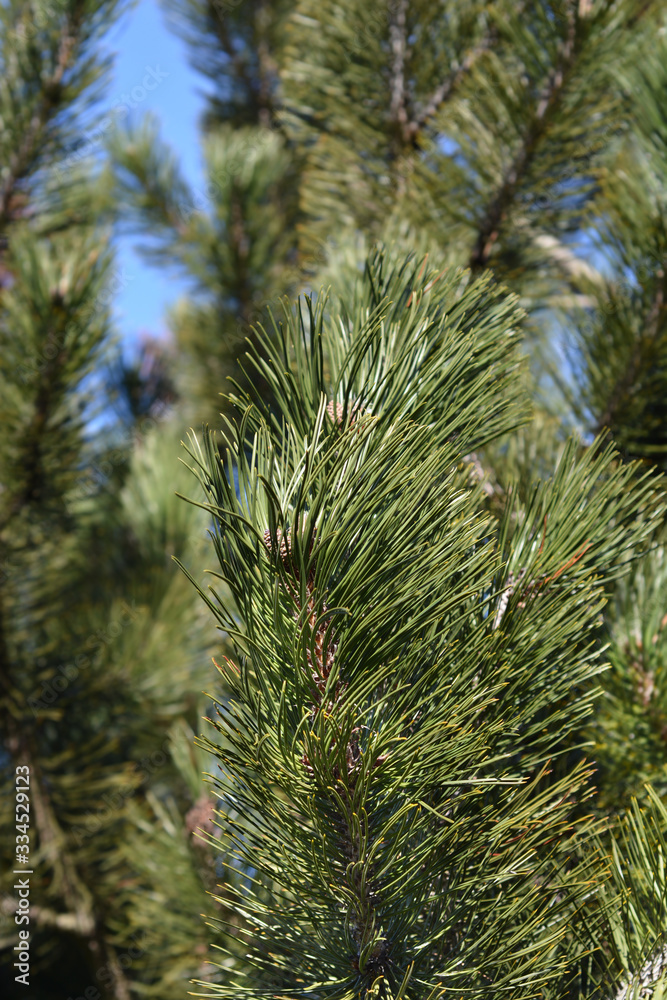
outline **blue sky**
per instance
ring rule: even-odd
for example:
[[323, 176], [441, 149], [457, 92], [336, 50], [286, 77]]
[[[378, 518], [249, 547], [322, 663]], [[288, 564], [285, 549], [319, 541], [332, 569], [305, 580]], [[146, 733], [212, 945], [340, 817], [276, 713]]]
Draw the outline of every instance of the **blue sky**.
[[[149, 111], [158, 117], [163, 136], [178, 154], [184, 174], [197, 187], [203, 176], [198, 135], [198, 120], [204, 104], [203, 94], [207, 81], [189, 65], [187, 50], [182, 40], [168, 28], [165, 16], [156, 0], [140, 0], [107, 36], [107, 46], [115, 55], [115, 70], [103, 105], [110, 107], [133, 98], [135, 117]], [[160, 336], [166, 334], [165, 311], [185, 290], [185, 283], [171, 272], [165, 274], [145, 264], [134, 251], [135, 239], [123, 238], [117, 242], [117, 265], [125, 283], [115, 295], [114, 314], [116, 327], [128, 349], [144, 333]], [[141, 83], [151, 70], [152, 89], [148, 90]]]

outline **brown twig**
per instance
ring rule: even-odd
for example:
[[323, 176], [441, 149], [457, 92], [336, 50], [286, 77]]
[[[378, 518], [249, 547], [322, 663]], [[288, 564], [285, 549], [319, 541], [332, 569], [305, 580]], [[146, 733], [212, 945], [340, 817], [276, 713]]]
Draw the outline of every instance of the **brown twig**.
[[25, 130], [20, 145], [10, 160], [4, 182], [0, 190], [0, 228], [4, 228], [10, 220], [10, 208], [16, 185], [27, 173], [38, 150], [43, 130], [52, 114], [58, 109], [62, 98], [64, 75], [71, 66], [76, 50], [76, 32], [80, 24], [80, 18], [76, 17], [66, 23], [60, 41], [56, 66], [52, 74], [44, 83], [42, 89], [42, 97], [28, 126]]
[[[588, 539], [575, 554], [568, 560], [553, 574], [535, 579], [531, 579], [522, 589], [524, 597], [517, 607], [524, 608], [527, 600], [539, 594], [546, 585], [556, 580], [565, 572], [578, 562], [592, 546], [592, 542]], [[527, 571], [524, 566], [516, 575], [509, 573], [507, 580], [507, 584], [501, 593], [493, 623], [493, 629], [496, 630], [500, 625], [506, 611], [509, 600], [517, 591], [525, 578]], [[545, 544], [547, 522], [547, 515], [545, 515], [543, 525], [543, 535], [538, 554], [538, 559], [542, 552]]]
[[414, 143], [419, 132], [436, 113], [443, 104], [451, 97], [466, 75], [472, 68], [478, 59], [495, 44], [498, 38], [498, 34], [496, 28], [491, 28], [478, 44], [469, 50], [461, 61], [449, 75], [435, 90], [419, 112], [407, 123], [405, 135], [406, 141]]

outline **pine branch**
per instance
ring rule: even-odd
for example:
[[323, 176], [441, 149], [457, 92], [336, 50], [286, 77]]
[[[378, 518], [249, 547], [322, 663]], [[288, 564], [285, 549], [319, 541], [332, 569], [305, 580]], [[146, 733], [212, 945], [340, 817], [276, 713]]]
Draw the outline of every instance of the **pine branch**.
[[75, 933], [88, 941], [95, 956], [98, 970], [108, 969], [112, 972], [115, 1000], [131, 1000], [128, 982], [118, 961], [112, 946], [108, 943], [103, 925], [96, 916], [94, 899], [78, 871], [64, 833], [58, 821], [49, 799], [41, 769], [27, 726], [19, 724], [9, 708], [11, 667], [6, 640], [3, 609], [3, 595], [0, 590], [0, 689], [5, 703], [4, 722], [7, 749], [17, 761], [29, 768], [31, 801], [38, 839], [38, 849], [53, 870], [53, 889], [57, 890], [69, 912], [60, 913], [35, 905], [31, 907], [32, 916], [39, 923]]
[[405, 128], [405, 141], [414, 143], [419, 132], [453, 94], [480, 57], [494, 46], [499, 38], [497, 30], [494, 25], [478, 43], [469, 50], [461, 61], [450, 73], [435, 90], [419, 111], [407, 124]]
[[[647, 477], [637, 493], [629, 487], [638, 469], [614, 465], [612, 450], [584, 452], [571, 439], [554, 474], [527, 498], [504, 506], [499, 524], [479, 510], [482, 488], [471, 488], [460, 458], [480, 440], [470, 420], [482, 419], [487, 442], [501, 362], [517, 317], [487, 295], [488, 274], [462, 288], [459, 274], [407, 259], [392, 263], [376, 250], [344, 300], [303, 300], [254, 348], [250, 361], [271, 385], [275, 409], [249, 394], [233, 395], [237, 418], [226, 425], [227, 462], [211, 435], [190, 452], [213, 521], [222, 593], [198, 591], [236, 646], [236, 663], [220, 668], [230, 693], [214, 724], [223, 741], [206, 743], [221, 762], [215, 786], [237, 811], [224, 830], [231, 846], [229, 869], [254, 872], [244, 887], [226, 882], [242, 918], [245, 967], [235, 966], [219, 989], [219, 997], [304, 996], [321, 985], [322, 996], [401, 996], [413, 974], [421, 997], [443, 979], [477, 997], [513, 984], [520, 974], [537, 993], [540, 977], [565, 976], [578, 950], [557, 941], [573, 928], [582, 893], [591, 901], [598, 861], [588, 859], [573, 878], [572, 788], [585, 795], [585, 766], [552, 774], [550, 766], [591, 708], [590, 681], [601, 668], [590, 649], [607, 581], [622, 572], [623, 559], [654, 527], [635, 516], [654, 489]], [[518, 593], [510, 605], [493, 615], [499, 577]]]
[[271, 124], [273, 106], [270, 81], [275, 72], [275, 66], [267, 40], [263, 35], [263, 30], [266, 24], [268, 8], [265, 3], [260, 3], [254, 13], [253, 20], [253, 28], [257, 35], [255, 50], [257, 61], [255, 76], [243, 51], [238, 50], [230, 33], [227, 15], [221, 15], [214, 4], [209, 4], [209, 25], [230, 65], [231, 70], [230, 75], [233, 80], [242, 85], [256, 113], [258, 125], [269, 128]]
[[563, 92], [576, 60], [577, 21], [570, 15], [566, 40], [560, 46], [558, 63], [552, 70], [538, 100], [531, 124], [524, 137], [523, 144], [515, 156], [499, 188], [491, 200], [479, 226], [476, 240], [467, 265], [472, 269], [486, 268], [491, 253], [500, 233], [500, 227], [535, 156], [540, 142], [553, 116], [558, 109]]
[[[52, 472], [47, 471], [49, 448], [53, 447], [55, 437], [65, 449], [65, 439], [58, 423], [58, 411], [66, 402], [71, 390], [83, 377], [99, 342], [98, 332], [93, 328], [94, 318], [80, 316], [81, 303], [66, 301], [57, 284], [39, 305], [49, 310], [49, 316], [39, 315], [35, 342], [28, 357], [31, 362], [39, 360], [34, 376], [22, 391], [27, 397], [21, 413], [17, 415], [21, 428], [21, 438], [15, 445], [17, 453], [12, 459], [13, 489], [7, 483], [3, 516], [0, 520], [0, 538], [5, 534], [9, 525], [26, 507], [45, 507], [50, 495], [62, 499]], [[83, 279], [90, 282], [99, 255], [96, 249], [75, 260], [82, 273], [86, 267], [88, 272]], [[25, 291], [26, 274], [22, 273], [14, 290]], [[67, 465], [71, 469], [75, 461], [69, 448]], [[76, 436], [76, 424], [70, 419], [68, 429]], [[102, 266], [97, 277], [102, 278], [105, 270]], [[62, 463], [60, 473], [66, 473], [66, 466]], [[62, 504], [57, 502], [57, 510], [62, 512]], [[46, 349], [51, 347], [56, 348], [56, 353]], [[70, 438], [69, 447], [75, 442]]]
[[52, 403], [56, 396], [60, 383], [59, 375], [65, 353], [61, 350], [56, 357], [49, 360], [41, 374], [35, 400], [33, 415], [25, 431], [22, 454], [22, 468], [25, 476], [23, 487], [14, 497], [0, 526], [0, 535], [4, 532], [13, 519], [29, 504], [36, 504], [40, 501], [44, 475], [43, 461], [44, 453], [43, 433], [52, 410]]
[[258, 68], [258, 75], [259, 79], [257, 91], [258, 109], [258, 124], [267, 128], [271, 126], [272, 111], [271, 88], [271, 76], [275, 76], [277, 68], [271, 53], [269, 44], [265, 34], [265, 29], [268, 18], [268, 8], [266, 3], [261, 3], [258, 9], [255, 22], [259, 25], [259, 36], [257, 46]]
[[74, 930], [83, 937], [93, 938], [95, 934], [95, 922], [92, 896], [79, 875], [68, 848], [67, 839], [57, 820], [48, 795], [45, 789], [43, 776], [33, 749], [25, 740], [21, 740], [16, 757], [29, 766], [31, 777], [31, 801], [34, 807], [35, 825], [37, 830], [40, 850], [53, 869], [53, 888], [61, 895], [66, 907], [75, 921]]
[[[31, 801], [39, 843], [39, 849], [50, 864], [54, 873], [54, 887], [60, 890], [72, 923], [72, 929], [82, 936], [92, 938], [95, 933], [95, 920], [93, 915], [91, 895], [79, 877], [66, 845], [66, 838], [58, 823], [44, 788], [44, 780], [27, 728], [21, 725], [5, 707], [6, 747], [15, 759], [29, 768]], [[10, 680], [11, 676], [11, 666], [5, 636], [2, 594], [0, 594], [0, 671], [4, 700], [11, 696]]]
[[653, 988], [661, 977], [667, 973], [667, 945], [661, 951], [649, 957], [644, 966], [619, 988], [615, 995], [613, 1000], [626, 1000], [630, 996], [637, 1000], [646, 1000], [653, 995]]
[[[476, 240], [468, 259], [468, 266], [474, 269], [487, 267], [491, 254], [522, 183], [540, 150], [542, 141], [561, 107], [573, 74], [586, 50], [588, 26], [593, 15], [591, 4], [586, 0], [568, 6], [566, 35], [559, 48], [557, 59], [539, 96], [529, 125], [524, 135], [523, 141], [507, 170], [501, 183], [490, 200], [478, 227]], [[623, 21], [623, 30], [628, 33], [657, 8], [653, 0], [648, 0]]]
[[247, 326], [250, 324], [252, 315], [252, 296], [249, 284], [249, 265], [248, 258], [250, 247], [250, 243], [246, 230], [242, 202], [238, 192], [233, 191], [231, 204], [230, 249], [237, 281], [236, 286], [236, 294], [239, 300], [241, 321]]
[[618, 413], [632, 388], [643, 366], [646, 355], [654, 345], [664, 321], [667, 296], [667, 274], [662, 266], [656, 272], [656, 287], [646, 319], [642, 336], [638, 338], [631, 360], [624, 368], [612, 389], [607, 406], [595, 427], [595, 434], [607, 432], [612, 428], [616, 421]]
[[255, 95], [255, 84], [249, 73], [247, 63], [242, 54], [235, 51], [230, 34], [226, 18], [212, 11], [210, 20], [221, 47], [231, 64], [234, 72], [245, 87], [250, 95]]
[[17, 183], [25, 177], [33, 165], [39, 146], [43, 131], [49, 120], [60, 108], [63, 97], [63, 80], [67, 71], [72, 65], [76, 55], [77, 33], [81, 26], [84, 6], [83, 2], [76, 11], [72, 19], [67, 21], [60, 39], [57, 61], [53, 73], [43, 84], [42, 97], [29, 125], [17, 150], [10, 160], [4, 182], [0, 190], [0, 229], [4, 229], [11, 218], [10, 207]]
[[393, 55], [390, 72], [390, 119], [394, 124], [401, 139], [405, 140], [408, 121], [408, 117], [406, 105], [405, 80], [406, 34], [406, 15], [408, 4], [407, 0], [400, 0], [394, 16], [390, 22], [390, 42]]

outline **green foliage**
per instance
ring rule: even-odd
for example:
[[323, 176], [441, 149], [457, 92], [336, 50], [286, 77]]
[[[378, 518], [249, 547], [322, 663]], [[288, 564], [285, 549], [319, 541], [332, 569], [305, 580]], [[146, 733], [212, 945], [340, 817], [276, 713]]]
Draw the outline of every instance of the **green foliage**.
[[605, 698], [599, 707], [594, 734], [597, 743], [596, 752], [602, 769], [600, 779], [602, 801], [609, 810], [617, 809], [628, 801], [630, 795], [643, 797], [643, 786], [649, 782], [664, 801], [667, 790], [667, 760], [665, 754], [665, 736], [667, 732], [665, 638], [665, 591], [667, 584], [667, 566], [663, 544], [650, 551], [635, 568], [631, 577], [620, 585], [615, 596], [615, 605], [611, 628], [609, 656], [611, 669], [605, 681]]
[[662, 513], [651, 501], [654, 486], [631, 467], [612, 468], [612, 453], [568, 446], [552, 479], [540, 485], [522, 510], [509, 503], [498, 521], [483, 512], [481, 491], [468, 485], [462, 455], [509, 429], [520, 410], [515, 339], [516, 305], [483, 280], [373, 255], [360, 279], [356, 307], [322, 298], [288, 309], [256, 365], [272, 387], [277, 410], [235, 395], [236, 420], [227, 422], [224, 458], [210, 433], [191, 453], [215, 523], [214, 541], [223, 591], [199, 592], [235, 646], [236, 660], [221, 668], [230, 697], [218, 703], [217, 740], [204, 740], [221, 765], [212, 782], [230, 808], [219, 844], [230, 870], [242, 866], [244, 879], [225, 883], [246, 923], [240, 936], [250, 969], [241, 967], [239, 942], [226, 941], [227, 970], [211, 996], [432, 997], [452, 989], [482, 996], [492, 988], [516, 997], [531, 995], [554, 979], [567, 984], [568, 964], [584, 954], [584, 933], [576, 945], [578, 915], [601, 874], [595, 853], [586, 848], [588, 821], [573, 819], [573, 804], [585, 795], [589, 769], [581, 759], [560, 775], [550, 764], [589, 714], [602, 651], [595, 639], [606, 584]]
[[165, 0], [165, 8], [172, 24], [189, 46], [192, 65], [209, 80], [208, 107], [203, 124], [206, 131], [214, 131], [218, 125], [228, 123], [235, 128], [251, 125], [270, 127], [277, 103], [278, 73], [281, 51], [285, 45], [285, 23], [294, 5], [293, 0], [276, 0], [270, 4], [256, 0]]
[[[143, 918], [142, 895], [153, 898], [166, 870], [172, 870], [168, 902], [178, 922], [150, 945], [172, 952], [175, 935], [198, 920], [211, 882], [211, 860], [195, 848], [185, 819], [200, 795], [172, 764], [172, 726], [195, 721], [203, 706], [195, 671], [215, 648], [215, 638], [195, 606], [195, 596], [170, 559], [171, 550], [201, 570], [206, 518], [176, 499], [174, 490], [187, 474], [176, 458], [178, 436], [155, 410], [122, 426], [110, 416], [113, 393], [103, 383], [116, 358], [109, 306], [115, 279], [104, 187], [85, 164], [71, 170], [67, 158], [84, 125], [94, 121], [94, 101], [109, 65], [98, 45], [114, 14], [113, 3], [3, 3], [0, 49], [0, 145], [3, 167], [0, 184], [0, 450], [0, 754], [2, 873], [0, 884], [1, 976], [3, 996], [16, 991], [16, 843], [30, 846], [30, 992], [44, 1000], [100, 987], [122, 1000], [134, 993], [176, 998], [202, 965], [190, 938], [165, 966], [135, 933]], [[29, 774], [27, 836], [15, 829], [16, 767]], [[163, 836], [145, 833], [162, 822]]]
[[151, 245], [143, 248], [145, 255], [158, 263], [177, 267], [195, 283], [199, 300], [178, 303], [171, 317], [178, 350], [188, 354], [191, 364], [184, 374], [176, 373], [177, 387], [193, 408], [189, 416], [196, 422], [218, 412], [220, 387], [228, 375], [237, 374], [234, 362], [253, 321], [263, 314], [266, 303], [277, 298], [294, 278], [289, 262], [295, 241], [291, 225], [296, 209], [292, 187], [294, 179], [293, 161], [280, 135], [268, 128], [248, 126], [234, 130], [222, 126], [207, 136], [204, 146], [207, 180], [205, 191], [191, 191], [180, 175], [172, 153], [159, 139], [153, 125], [149, 121], [135, 131], [119, 129], [109, 142], [114, 159], [118, 194], [125, 224], [133, 222], [151, 235]]
[[659, 999], [664, 988], [666, 967], [667, 885], [665, 874], [665, 861], [667, 849], [667, 813], [664, 804], [652, 789], [648, 788], [646, 807], [640, 808], [635, 800], [617, 828], [611, 846], [610, 860], [611, 878], [604, 891], [609, 903], [606, 912], [609, 928], [608, 936], [610, 959], [621, 979], [621, 986], [616, 995], [619, 1000], [629, 996]]
[[[83, 154], [109, 67], [102, 36], [121, 8], [110, 2], [6, 0], [0, 7], [0, 698], [3, 870], [11, 872], [13, 780], [17, 762], [31, 767], [33, 984], [39, 1000], [82, 994], [94, 983], [118, 1000], [182, 997], [192, 978], [210, 996], [419, 998], [494, 993], [551, 1000], [662, 1000], [665, 976], [664, 507], [661, 492], [665, 453], [665, 18], [661, 3], [618, 0], [510, 2], [167, 0], [164, 7], [208, 85], [202, 126], [206, 181], [193, 189], [151, 119], [125, 124], [108, 135], [109, 169]], [[116, 282], [110, 240], [118, 229], [138, 234], [147, 260], [190, 278], [190, 291], [170, 312], [172, 341], [120, 358], [108, 307]], [[223, 432], [193, 439], [190, 459], [205, 492], [188, 507], [190, 474], [176, 459], [188, 425], [219, 421]], [[11, 878], [2, 882], [0, 938], [6, 958], [16, 942]], [[227, 652], [210, 697], [208, 660]], [[208, 552], [218, 562], [210, 591], [202, 581]], [[202, 714], [213, 726], [194, 748]]]
[[665, 155], [667, 151], [667, 137], [665, 57], [667, 46], [661, 33], [648, 54], [626, 76], [624, 85], [636, 95], [632, 128], [617, 151], [616, 158], [602, 178], [595, 223], [609, 263], [609, 277], [603, 282], [581, 282], [582, 288], [595, 308], [579, 314], [572, 354], [573, 367], [577, 376], [575, 405], [587, 422], [597, 428], [608, 427], [625, 454], [665, 464], [665, 383], [667, 348], [667, 326], [665, 316], [665, 259], [667, 252], [667, 235], [665, 229]]
[[637, 11], [636, 4], [608, 2], [551, 4], [479, 3], [320, 3], [302, 0], [289, 21], [289, 44], [283, 67], [285, 128], [307, 152], [301, 199], [309, 221], [302, 238], [317, 242], [342, 225], [381, 236], [387, 215], [408, 221], [417, 233], [427, 230], [431, 244], [451, 248], [453, 262], [477, 268], [491, 265], [532, 300], [553, 290], [553, 276], [567, 275], [569, 261], [564, 238], [582, 225], [583, 215], [611, 137], [620, 126], [619, 67], [633, 63], [645, 31], [651, 31], [650, 4]]

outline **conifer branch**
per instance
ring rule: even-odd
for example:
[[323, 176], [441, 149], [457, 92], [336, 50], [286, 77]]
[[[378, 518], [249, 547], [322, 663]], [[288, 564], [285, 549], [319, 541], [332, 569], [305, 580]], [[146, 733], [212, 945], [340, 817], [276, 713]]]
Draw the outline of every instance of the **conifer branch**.
[[618, 414], [642, 369], [647, 354], [653, 348], [664, 320], [667, 303], [667, 273], [662, 265], [656, 272], [656, 285], [642, 333], [637, 340], [630, 362], [624, 368], [612, 389], [605, 410], [595, 426], [595, 434], [609, 432], [614, 425]]
[[406, 24], [407, 0], [400, 0], [395, 15], [390, 22], [390, 41], [393, 55], [390, 73], [390, 87], [391, 91], [390, 106], [390, 118], [402, 139], [406, 138], [406, 131], [408, 120], [406, 105], [405, 80], [406, 34]]
[[234, 44], [229, 28], [226, 15], [221, 15], [215, 3], [209, 3], [209, 22], [230, 65], [230, 76], [234, 77], [243, 87], [257, 115], [257, 123], [264, 127], [270, 127], [272, 107], [270, 79], [273, 62], [267, 40], [262, 36], [267, 6], [261, 2], [254, 13], [253, 24], [258, 36], [256, 44], [257, 66], [257, 77], [253, 76], [251, 67], [243, 51], [238, 51]]
[[276, 66], [265, 34], [265, 30], [268, 14], [268, 9], [266, 3], [261, 3], [258, 9], [256, 22], [259, 28], [259, 34], [257, 46], [258, 70], [258, 85], [257, 89], [258, 109], [258, 125], [267, 128], [271, 127], [272, 108], [271, 77], [276, 71]]
[[80, 4], [72, 19], [68, 19], [61, 35], [56, 65], [50, 77], [42, 85], [42, 97], [18, 148], [10, 160], [9, 167], [0, 192], [0, 229], [4, 229], [11, 218], [11, 204], [17, 184], [24, 178], [31, 168], [38, 150], [43, 131], [49, 120], [60, 108], [63, 97], [63, 81], [66, 73], [73, 63], [76, 54], [77, 32], [80, 28], [84, 5]]
[[[355, 726], [345, 750], [343, 768], [335, 764], [332, 770], [336, 793], [330, 802], [339, 815], [338, 824], [341, 840], [341, 849], [347, 863], [344, 879], [348, 892], [352, 891], [356, 902], [349, 903], [351, 936], [355, 946], [355, 953], [350, 956], [351, 968], [371, 982], [387, 975], [386, 961], [390, 944], [383, 937], [369, 950], [377, 935], [376, 908], [379, 900], [372, 881], [364, 872], [366, 853], [364, 846], [372, 842], [365, 813], [354, 823], [351, 816], [355, 813], [354, 796], [361, 756], [357, 735], [359, 729]], [[326, 603], [318, 604], [314, 575], [311, 570], [305, 586], [307, 600], [305, 617], [298, 594], [299, 574], [295, 566], [295, 528], [285, 533], [279, 530], [273, 544], [270, 531], [264, 531], [264, 543], [270, 553], [275, 549], [284, 567], [295, 574], [293, 584], [288, 581], [284, 589], [295, 605], [294, 619], [299, 622], [307, 640], [307, 659], [316, 693], [311, 712], [311, 721], [322, 711], [330, 715], [340, 705], [346, 684], [337, 681], [332, 701], [325, 705], [323, 698], [334, 663], [338, 642], [334, 639], [325, 640], [329, 623], [325, 617], [317, 627], [317, 620], [328, 611]], [[331, 402], [326, 409], [334, 425], [342, 426], [342, 406]], [[313, 779], [315, 772], [305, 752], [302, 761], [307, 774]], [[386, 755], [381, 755], [374, 763], [374, 767], [384, 762]], [[328, 750], [333, 754], [336, 750], [335, 738]], [[385, 997], [385, 987], [382, 983], [378, 997]], [[309, 553], [316, 540], [312, 537], [307, 546]]]
[[63, 392], [62, 374], [67, 358], [66, 350], [62, 347], [54, 357], [48, 359], [40, 373], [34, 399], [32, 416], [24, 432], [21, 444], [21, 461], [20, 465], [22, 484], [21, 488], [9, 502], [4, 516], [0, 522], [0, 536], [14, 519], [27, 505], [40, 503], [46, 479], [43, 460], [45, 447], [44, 440], [44, 433], [58, 397]]
[[500, 233], [500, 227], [535, 156], [540, 142], [552, 117], [560, 106], [560, 101], [569, 76], [574, 66], [576, 57], [577, 21], [570, 15], [566, 38], [560, 47], [558, 62], [553, 68], [537, 102], [531, 124], [518, 151], [508, 169], [500, 186], [492, 198], [479, 226], [476, 240], [467, 265], [472, 269], [486, 268], [491, 253]]
[[461, 61], [439, 85], [418, 112], [407, 124], [405, 130], [405, 140], [414, 144], [417, 136], [421, 130], [454, 93], [461, 83], [480, 57], [494, 46], [498, 39], [498, 32], [494, 25], [483, 37], [480, 41], [467, 52]]
[[249, 260], [250, 242], [247, 234], [243, 211], [242, 201], [238, 190], [232, 190], [230, 210], [231, 217], [230, 236], [230, 247], [236, 281], [235, 286], [235, 292], [240, 304], [240, 317], [245, 326], [249, 326], [252, 320], [252, 293], [249, 283]]
[[[591, 542], [587, 542], [553, 574], [530, 579], [527, 583], [523, 583], [527, 573], [525, 566], [516, 574], [510, 573], [507, 579], [506, 585], [501, 594], [494, 618], [493, 629], [499, 628], [507, 608], [510, 599], [521, 587], [521, 599], [518, 604], [518, 609], [524, 609], [528, 601], [541, 594], [548, 583], [553, 582], [582, 558], [591, 546]], [[542, 552], [545, 539], [544, 535], [538, 555]], [[544, 528], [546, 534], [546, 514]]]
[[[519, 188], [539, 150], [540, 144], [553, 118], [558, 111], [568, 83], [582, 50], [581, 41], [593, 8], [588, 2], [579, 2], [568, 8], [567, 17], [568, 22], [566, 36], [560, 47], [558, 58], [538, 99], [531, 123], [526, 132], [521, 146], [507, 170], [499, 187], [492, 197], [480, 222], [475, 242], [468, 259], [468, 265], [472, 270], [486, 267], [504, 221], [518, 192]], [[625, 21], [625, 30], [629, 31], [656, 8], [653, 0], [648, 0]]]
[[9, 708], [11, 667], [5, 637], [2, 594], [0, 591], [0, 675], [5, 703], [4, 720], [7, 748], [14, 758], [29, 769], [31, 802], [40, 851], [53, 872], [52, 888], [62, 899], [66, 907], [66, 912], [59, 912], [34, 904], [31, 908], [32, 917], [43, 926], [52, 926], [87, 939], [95, 956], [97, 969], [108, 969], [112, 975], [115, 1000], [131, 1000], [128, 981], [117, 959], [112, 945], [107, 941], [104, 927], [95, 914], [95, 902], [73, 860], [68, 840], [58, 821], [48, 796], [38, 757], [27, 730], [16, 721]]
[[[233, 71], [245, 87], [250, 95], [254, 95], [255, 87], [249, 73], [247, 63], [242, 54], [235, 52], [228, 28], [226, 18], [220, 16], [212, 8], [210, 21], [223, 51], [232, 65]], [[209, 7], [214, 8], [213, 3]]]

